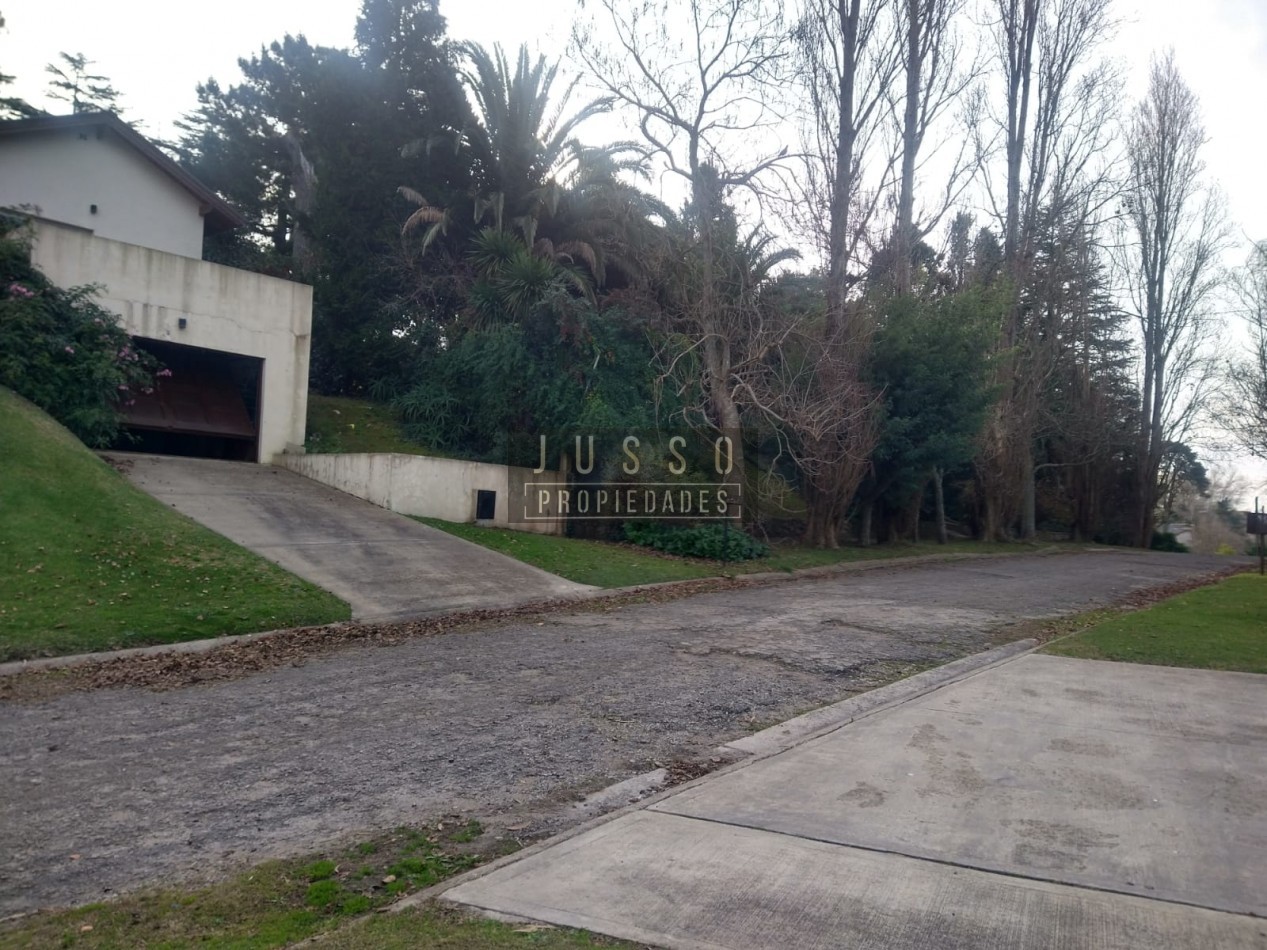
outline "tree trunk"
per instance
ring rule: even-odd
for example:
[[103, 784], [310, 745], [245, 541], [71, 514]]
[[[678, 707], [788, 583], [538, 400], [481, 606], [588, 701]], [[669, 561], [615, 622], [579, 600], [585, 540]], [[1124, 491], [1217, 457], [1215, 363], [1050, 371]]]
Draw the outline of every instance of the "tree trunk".
[[839, 548], [840, 522], [840, 513], [838, 504], [831, 495], [807, 486], [807, 514], [803, 542], [808, 546], [819, 548], [834, 549]]
[[301, 278], [312, 273], [314, 266], [314, 254], [307, 231], [308, 222], [313, 210], [317, 180], [313, 165], [304, 153], [298, 136], [293, 130], [288, 130], [282, 138], [292, 163], [291, 183], [294, 197], [294, 218], [292, 232], [292, 261], [295, 274]]
[[866, 547], [871, 545], [872, 541], [872, 525], [874, 502], [867, 501], [862, 506], [860, 515], [859, 536], [859, 542], [861, 546]]
[[934, 499], [937, 542], [942, 545], [948, 544], [948, 535], [945, 512], [943, 481], [943, 471], [939, 468], [934, 468], [932, 476]]
[[910, 293], [912, 285], [912, 269], [915, 166], [920, 145], [919, 136], [919, 104], [922, 68], [921, 34], [923, 25], [921, 14], [921, 0], [906, 0], [906, 75], [904, 111], [902, 128], [903, 144], [897, 219], [894, 238], [895, 273], [894, 278], [896, 292], [901, 295]]
[[981, 540], [988, 541], [999, 541], [1004, 539], [1001, 522], [999, 499], [991, 493], [986, 493], [983, 498], [981, 504]]
[[1020, 534], [1022, 541], [1032, 541], [1036, 536], [1036, 472], [1032, 450], [1027, 448], [1022, 454], [1022, 504]]

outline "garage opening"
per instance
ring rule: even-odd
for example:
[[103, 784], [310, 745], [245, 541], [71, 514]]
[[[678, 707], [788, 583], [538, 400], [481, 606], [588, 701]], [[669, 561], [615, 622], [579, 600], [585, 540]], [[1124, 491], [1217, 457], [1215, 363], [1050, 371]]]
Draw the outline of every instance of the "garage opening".
[[160, 378], [152, 394], [136, 394], [134, 404], [126, 408], [124, 434], [113, 448], [149, 453], [257, 462], [263, 359], [198, 347], [134, 337], [133, 344], [157, 358], [172, 374]]

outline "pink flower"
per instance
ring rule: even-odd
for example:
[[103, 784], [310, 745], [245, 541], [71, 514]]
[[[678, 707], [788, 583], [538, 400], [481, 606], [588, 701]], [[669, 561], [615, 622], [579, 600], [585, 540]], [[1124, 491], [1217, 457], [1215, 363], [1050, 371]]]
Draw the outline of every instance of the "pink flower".
[[129, 391], [129, 386], [125, 383], [119, 384], [118, 389], [121, 391]]
[[67, 354], [74, 355], [75, 351], [73, 347], [68, 345], [64, 347], [64, 350]]
[[153, 393], [154, 389], [150, 387], [146, 387], [142, 390], [145, 395], [149, 395]]
[[19, 283], [13, 282], [8, 287], [8, 292], [11, 296], [23, 298], [32, 298], [35, 294], [30, 289]]
[[173, 374], [169, 369], [165, 368], [158, 371], [156, 375], [159, 377], [171, 377]]

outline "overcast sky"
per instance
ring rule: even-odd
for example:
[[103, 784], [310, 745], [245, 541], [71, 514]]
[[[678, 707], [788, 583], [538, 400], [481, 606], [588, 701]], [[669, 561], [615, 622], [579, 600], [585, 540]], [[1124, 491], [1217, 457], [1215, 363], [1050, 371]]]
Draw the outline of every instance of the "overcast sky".
[[[127, 119], [143, 121], [146, 132], [161, 136], [171, 134], [173, 121], [196, 106], [195, 85], [210, 76], [228, 86], [240, 77], [235, 61], [287, 33], [303, 33], [315, 44], [349, 47], [360, 0], [223, 0], [211, 6], [160, 0], [56, 0], [0, 0], [6, 26], [0, 33], [0, 71], [17, 77], [9, 92], [55, 112], [56, 103], [45, 100], [45, 66], [62, 51], [86, 54], [122, 93]], [[1118, 14], [1126, 21], [1109, 51], [1126, 67], [1131, 98], [1143, 92], [1149, 54], [1173, 45], [1181, 71], [1201, 99], [1209, 141], [1205, 154], [1209, 172], [1223, 187], [1240, 239], [1267, 239], [1267, 129], [1262, 102], [1267, 90], [1267, 0], [1118, 0]], [[564, 52], [577, 0], [440, 0], [452, 37], [512, 47], [524, 42], [551, 56]], [[1267, 483], [1267, 466], [1253, 468], [1256, 478]]]
[[[226, 85], [238, 79], [236, 60], [286, 33], [303, 33], [315, 44], [349, 46], [360, 0], [221, 0], [212, 7], [161, 0], [56, 0], [0, 0], [6, 27], [0, 34], [0, 71], [17, 77], [13, 92], [47, 108], [45, 66], [61, 51], [85, 53], [123, 94], [128, 117], [160, 135], [170, 132], [171, 122], [194, 107], [196, 83], [212, 75]], [[1262, 97], [1267, 91], [1267, 0], [1118, 0], [1119, 14], [1126, 22], [1111, 50], [1127, 66], [1130, 95], [1142, 92], [1149, 53], [1173, 45], [1182, 72], [1201, 98], [1210, 140], [1206, 154], [1211, 173], [1222, 183], [1238, 225], [1252, 237], [1267, 237], [1267, 187], [1263, 186], [1263, 158], [1267, 151], [1267, 125], [1262, 120]], [[564, 51], [577, 0], [442, 0], [441, 8], [453, 37], [514, 46], [523, 41], [552, 56]]]

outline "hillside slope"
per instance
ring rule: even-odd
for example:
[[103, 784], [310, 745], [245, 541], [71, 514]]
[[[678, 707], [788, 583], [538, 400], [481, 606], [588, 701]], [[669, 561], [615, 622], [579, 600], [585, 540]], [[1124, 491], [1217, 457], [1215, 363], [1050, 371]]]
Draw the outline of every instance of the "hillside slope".
[[7, 389], [0, 388], [0, 660], [153, 644], [346, 619], [350, 613], [345, 603], [176, 513], [136, 489], [51, 418]]

